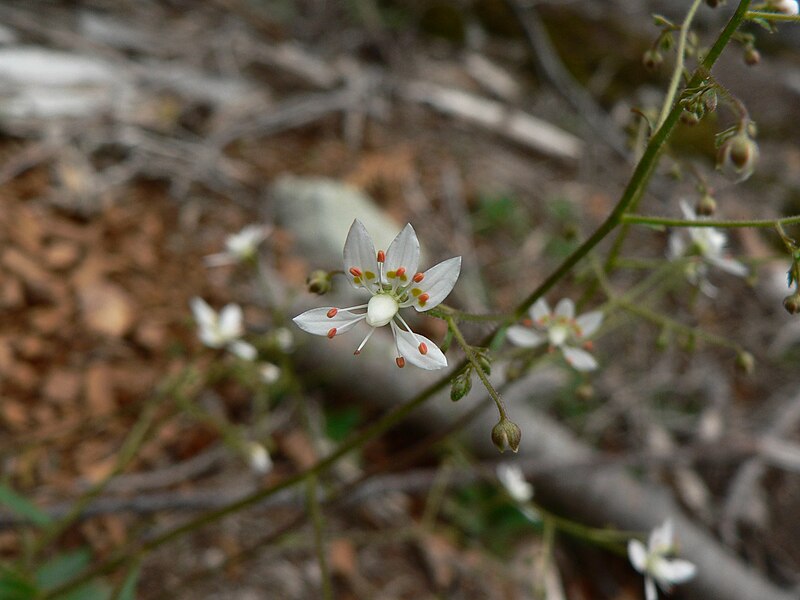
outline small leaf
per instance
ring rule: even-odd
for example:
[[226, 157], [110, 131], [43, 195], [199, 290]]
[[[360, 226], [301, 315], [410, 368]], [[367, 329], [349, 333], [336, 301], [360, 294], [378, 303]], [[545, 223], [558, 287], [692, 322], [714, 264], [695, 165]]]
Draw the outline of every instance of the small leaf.
[[4, 485], [0, 484], [0, 505], [5, 505], [12, 511], [17, 514], [28, 519], [34, 524], [40, 526], [46, 526], [50, 524], [52, 520], [49, 516], [24, 497], [18, 494], [8, 487]]
[[658, 27], [675, 27], [674, 23], [662, 15], [658, 14], [653, 14], [652, 16], [654, 24]]
[[120, 588], [116, 598], [116, 600], [136, 600], [136, 588], [139, 580], [140, 568], [137, 564], [128, 574], [125, 580]]
[[0, 597], [4, 600], [34, 600], [37, 596], [37, 591], [34, 585], [23, 576], [11, 570], [2, 570], [0, 573]]
[[50, 590], [55, 588], [64, 583], [85, 569], [89, 564], [91, 560], [91, 554], [87, 548], [72, 552], [58, 555], [40, 567], [36, 573], [36, 581], [39, 587], [45, 590]]

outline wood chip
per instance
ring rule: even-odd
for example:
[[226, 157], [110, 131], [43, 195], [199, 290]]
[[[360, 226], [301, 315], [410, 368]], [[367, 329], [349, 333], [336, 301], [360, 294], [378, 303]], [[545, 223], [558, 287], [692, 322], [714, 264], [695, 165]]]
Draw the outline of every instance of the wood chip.
[[43, 394], [46, 399], [60, 405], [67, 405], [76, 402], [81, 389], [81, 377], [76, 371], [65, 369], [57, 369], [50, 372], [45, 381], [43, 388]]
[[123, 337], [131, 328], [135, 319], [133, 303], [127, 292], [117, 285], [107, 282], [99, 281], [79, 287], [78, 291], [83, 321], [92, 332], [113, 337]]
[[75, 242], [64, 240], [56, 240], [50, 244], [45, 248], [43, 253], [45, 262], [50, 269], [59, 271], [66, 270], [73, 267], [78, 261], [81, 253], [80, 248]]
[[113, 380], [113, 375], [111, 369], [105, 363], [92, 363], [86, 370], [84, 377], [85, 400], [91, 417], [105, 416], [113, 413], [116, 405], [114, 397]]

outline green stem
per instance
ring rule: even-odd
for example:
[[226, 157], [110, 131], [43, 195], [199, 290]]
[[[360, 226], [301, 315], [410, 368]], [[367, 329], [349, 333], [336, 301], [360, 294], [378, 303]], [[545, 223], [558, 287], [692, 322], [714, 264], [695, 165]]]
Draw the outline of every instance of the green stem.
[[496, 404], [501, 420], [507, 419], [504, 403], [495, 389], [489, 380], [480, 363], [477, 359], [472, 348], [466, 341], [452, 316], [446, 315], [445, 319], [456, 340], [464, 352], [468, 360], [492, 399]]
[[326, 470], [344, 456], [374, 438], [380, 435], [402, 420], [436, 393], [444, 389], [449, 382], [449, 377], [444, 377], [410, 400], [385, 415], [375, 423], [339, 446], [337, 450], [310, 467], [284, 479], [274, 485], [257, 491], [217, 509], [190, 520], [147, 541], [134, 550], [110, 559], [78, 575], [64, 584], [45, 593], [40, 600], [56, 597], [74, 589], [97, 576], [110, 572], [127, 562], [132, 554], [136, 556], [142, 555], [184, 534], [219, 520], [229, 515], [251, 506]]
[[745, 228], [758, 228], [775, 227], [781, 225], [789, 225], [800, 224], [800, 215], [796, 215], [777, 219], [731, 220], [715, 220], [705, 219], [689, 220], [655, 216], [627, 214], [622, 215], [622, 222], [628, 224], [638, 224], [654, 226], [687, 227]]
[[325, 529], [318, 496], [318, 479], [316, 475], [310, 475], [307, 479], [306, 483], [307, 489], [307, 501], [308, 509], [314, 529], [314, 545], [321, 573], [322, 586], [323, 596], [324, 600], [333, 600], [333, 590], [326, 555], [323, 530]]
[[666, 96], [665, 97], [656, 127], [660, 128], [673, 106], [680, 82], [684, 71], [686, 44], [691, 23], [702, 1], [703, 0], [694, 0], [680, 28], [679, 39], [676, 54], [676, 62]]
[[[608, 219], [600, 228], [605, 229], [604, 235], [621, 222], [622, 215], [630, 209], [635, 210], [655, 167], [658, 157], [677, 122], [683, 109], [679, 104], [674, 104], [661, 125], [651, 139], [621, 199]], [[743, 21], [751, 0], [741, 0], [736, 10], [701, 63], [695, 70], [686, 87], [690, 88], [699, 86], [707, 76], [731, 38]], [[612, 269], [628, 232], [629, 225], [624, 223], [613, 242], [603, 269], [608, 272]], [[587, 251], [601, 240], [589, 239], [594, 242]], [[612, 221], [609, 228], [608, 221]]]
[[457, 321], [482, 322], [493, 322], [502, 321], [508, 318], [508, 315], [499, 313], [491, 314], [480, 314], [470, 313], [441, 304], [440, 305], [428, 311], [428, 315], [445, 320], [450, 315]]

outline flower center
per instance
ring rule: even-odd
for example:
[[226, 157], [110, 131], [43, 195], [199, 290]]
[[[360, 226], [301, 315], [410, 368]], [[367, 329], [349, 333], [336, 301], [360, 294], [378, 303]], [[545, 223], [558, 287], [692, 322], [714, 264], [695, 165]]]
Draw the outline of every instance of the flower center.
[[367, 313], [366, 320], [367, 324], [373, 327], [379, 327], [388, 324], [394, 317], [398, 313], [399, 307], [397, 300], [392, 296], [385, 294], [377, 294], [370, 299], [367, 308]]
[[559, 323], [550, 327], [548, 331], [548, 335], [551, 346], [557, 347], [561, 346], [567, 339], [569, 335], [569, 330], [567, 324], [558, 322]]

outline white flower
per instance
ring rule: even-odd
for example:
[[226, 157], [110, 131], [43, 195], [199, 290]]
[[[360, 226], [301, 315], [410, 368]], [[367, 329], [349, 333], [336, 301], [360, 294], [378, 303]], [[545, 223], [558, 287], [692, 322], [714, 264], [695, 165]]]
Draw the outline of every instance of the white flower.
[[628, 542], [628, 554], [631, 563], [637, 571], [645, 575], [645, 592], [646, 600], [657, 600], [656, 582], [664, 591], [670, 592], [672, 584], [682, 583], [689, 580], [695, 575], [696, 569], [695, 565], [686, 560], [674, 558], [668, 558], [675, 550], [672, 522], [668, 519], [663, 525], [654, 529], [650, 534], [647, 548], [641, 541], [633, 539]]
[[272, 384], [278, 381], [280, 377], [280, 370], [278, 366], [269, 362], [263, 362], [259, 367], [259, 373], [263, 382], [267, 384]]
[[211, 267], [216, 266], [220, 266], [244, 262], [252, 259], [255, 255], [258, 247], [268, 236], [270, 232], [270, 228], [262, 225], [247, 225], [240, 232], [231, 235], [226, 238], [225, 243], [226, 248], [223, 252], [206, 256], [204, 260], [207, 266]]
[[253, 471], [259, 474], [265, 474], [272, 470], [273, 463], [269, 453], [263, 445], [257, 442], [250, 441], [246, 443], [246, 451], [248, 463]]
[[534, 493], [533, 487], [525, 478], [519, 466], [503, 463], [497, 466], [496, 472], [498, 478], [514, 501], [523, 503], [531, 500]]
[[546, 300], [540, 297], [530, 310], [531, 321], [524, 324], [510, 327], [507, 332], [508, 339], [517, 346], [534, 348], [548, 342], [551, 349], [560, 349], [568, 363], [578, 371], [589, 371], [597, 368], [597, 362], [591, 354], [578, 346], [590, 348], [591, 344], [587, 339], [596, 332], [602, 323], [603, 315], [601, 311], [593, 311], [575, 318], [575, 306], [571, 299], [563, 299], [556, 305], [555, 312], [551, 312]]
[[395, 340], [396, 364], [402, 368], [406, 361], [424, 369], [433, 370], [447, 367], [447, 361], [440, 349], [429, 339], [413, 332], [399, 313], [399, 309], [413, 306], [419, 312], [427, 311], [441, 303], [453, 288], [460, 272], [461, 257], [454, 257], [436, 265], [424, 272], [417, 272], [420, 252], [418, 239], [411, 225], [407, 224], [392, 242], [387, 250], [376, 252], [371, 238], [361, 222], [355, 219], [350, 229], [343, 250], [345, 276], [354, 288], [366, 290], [371, 296], [369, 303], [347, 308], [327, 307], [309, 310], [294, 318], [294, 322], [303, 330], [316, 335], [324, 335], [330, 338], [349, 330], [363, 320], [371, 328], [354, 353], [358, 355], [376, 329], [389, 324]]
[[218, 315], [202, 298], [196, 297], [189, 302], [198, 326], [198, 336], [205, 346], [217, 349], [226, 348], [234, 354], [245, 360], [253, 360], [257, 353], [255, 347], [240, 339], [244, 332], [242, 323], [243, 315], [241, 307], [235, 304], [227, 304]]
[[503, 463], [497, 466], [496, 472], [499, 480], [506, 490], [511, 498], [520, 505], [519, 507], [525, 516], [532, 521], [540, 521], [540, 515], [528, 504], [533, 497], [534, 493], [534, 488], [525, 478], [519, 466]]
[[800, 12], [800, 8], [796, 0], [769, 0], [769, 5], [778, 12], [789, 15], [798, 15]]
[[[698, 257], [697, 261], [691, 263], [687, 266], [686, 275], [691, 283], [698, 286], [702, 292], [713, 298], [717, 292], [717, 288], [710, 283], [707, 278], [709, 265], [716, 267], [728, 273], [742, 277], [748, 275], [748, 269], [741, 263], [724, 255], [727, 237], [723, 232], [711, 227], [689, 227], [676, 229], [669, 237], [668, 257], [673, 260], [689, 257]], [[681, 209], [687, 220], [702, 220], [686, 202], [680, 201]]]

